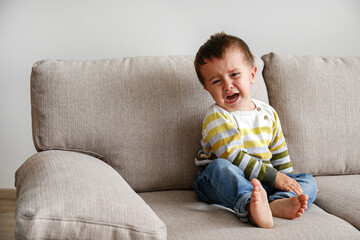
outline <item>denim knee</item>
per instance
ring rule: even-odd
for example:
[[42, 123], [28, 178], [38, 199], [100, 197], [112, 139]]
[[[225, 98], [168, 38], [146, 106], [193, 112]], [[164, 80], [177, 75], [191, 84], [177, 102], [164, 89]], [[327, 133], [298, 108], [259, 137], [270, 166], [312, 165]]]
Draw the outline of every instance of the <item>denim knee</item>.
[[317, 196], [317, 184], [315, 179], [311, 174], [305, 173], [305, 178], [307, 181], [307, 183], [304, 191], [308, 196], [309, 197], [308, 202], [308, 206], [310, 206], [315, 200]]
[[205, 166], [205, 169], [200, 172], [199, 173], [193, 185], [196, 194], [200, 201], [208, 203], [214, 203], [213, 201], [209, 199], [205, 192], [203, 191], [205, 187], [210, 188], [214, 187], [213, 180], [214, 176], [219, 175], [218, 172], [222, 169], [228, 166], [230, 162], [228, 160], [224, 159], [217, 159]]
[[298, 174], [290, 174], [289, 176], [296, 180], [299, 184], [303, 190], [304, 193], [308, 195], [308, 207], [314, 202], [317, 196], [317, 184], [315, 179], [311, 174], [305, 173], [300, 173]]
[[204, 202], [213, 203], [218, 204], [231, 209], [238, 213], [240, 217], [245, 217], [246, 212], [245, 207], [251, 197], [251, 191], [253, 187], [249, 181], [245, 179], [244, 174], [241, 170], [226, 159], [216, 159], [211, 163], [201, 172], [199, 174], [195, 181], [194, 188], [199, 199]]
[[232, 163], [226, 159], [219, 158], [215, 160], [206, 167], [209, 168], [221, 168], [219, 169], [226, 167], [230, 165], [232, 165]]

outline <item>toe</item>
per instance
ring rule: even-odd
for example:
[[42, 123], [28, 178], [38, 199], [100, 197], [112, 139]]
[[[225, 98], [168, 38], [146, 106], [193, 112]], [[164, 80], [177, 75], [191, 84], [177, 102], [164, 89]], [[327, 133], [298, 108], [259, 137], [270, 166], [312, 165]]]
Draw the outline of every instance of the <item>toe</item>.
[[251, 180], [251, 185], [252, 183], [253, 187], [256, 187], [261, 185], [260, 181], [257, 179], [255, 178]]

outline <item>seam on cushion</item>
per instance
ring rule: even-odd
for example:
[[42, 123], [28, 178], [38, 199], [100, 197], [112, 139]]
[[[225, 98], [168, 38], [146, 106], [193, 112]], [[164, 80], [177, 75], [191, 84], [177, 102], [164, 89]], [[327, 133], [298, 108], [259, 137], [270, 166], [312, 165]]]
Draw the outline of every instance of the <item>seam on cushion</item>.
[[21, 189], [22, 185], [22, 180], [20, 180], [19, 175], [19, 171], [18, 169], [15, 173], [15, 179], [14, 184], [17, 190], [20, 189]]
[[[94, 152], [77, 149], [67, 149], [63, 148], [45, 149], [45, 148], [40, 151], [39, 152], [39, 153], [49, 151], [55, 151], [57, 150], [62, 151], [66, 151], [80, 153], [99, 159], [111, 166], [111, 165], [108, 159], [102, 155]], [[29, 157], [17, 170], [15, 173], [15, 179], [14, 184], [16, 188], [21, 188], [22, 184], [22, 178], [18, 176], [24, 176], [29, 170], [28, 168], [24, 169], [24, 165], [27, 161], [35, 156], [34, 154], [33, 156]], [[16, 187], [17, 185], [18, 183], [18, 187]], [[40, 147], [43, 148], [43, 146]]]
[[[139, 231], [135, 229], [135, 228], [128, 225], [111, 224], [107, 223], [90, 221], [82, 219], [59, 218], [54, 218], [47, 217], [49, 218], [43, 217], [35, 217], [37, 218], [32, 217], [28, 217], [22, 214], [18, 214], [18, 217], [31, 221], [36, 220], [56, 221], [74, 222], [78, 222], [86, 224], [95, 225], [100, 225], [108, 227], [119, 228], [121, 228], [133, 231], [134, 232], [142, 233], [144, 234], [157, 236], [160, 235], [155, 232], [145, 231]], [[167, 228], [164, 226], [159, 229], [162, 231]]]
[[340, 176], [355, 175], [359, 175], [360, 173], [359, 171], [350, 171], [352, 172], [340, 173], [342, 172], [328, 173], [316, 173], [310, 174], [314, 177], [333, 176]]
[[29, 172], [29, 167], [27, 166], [27, 162], [34, 156], [31, 156], [16, 170], [15, 175], [15, 179], [14, 184], [16, 188], [17, 197], [19, 197], [19, 191], [21, 190], [23, 183], [23, 179], [25, 175], [27, 175], [28, 170]]
[[95, 152], [84, 150], [79, 149], [65, 148], [61, 148], [57, 147], [53, 148], [45, 148], [45, 147], [41, 145], [41, 151], [39, 152], [52, 151], [57, 151], [55, 150], [63, 151], [67, 151], [81, 153], [97, 158], [105, 162], [109, 165], [111, 165], [110, 162], [107, 157], [104, 156]]

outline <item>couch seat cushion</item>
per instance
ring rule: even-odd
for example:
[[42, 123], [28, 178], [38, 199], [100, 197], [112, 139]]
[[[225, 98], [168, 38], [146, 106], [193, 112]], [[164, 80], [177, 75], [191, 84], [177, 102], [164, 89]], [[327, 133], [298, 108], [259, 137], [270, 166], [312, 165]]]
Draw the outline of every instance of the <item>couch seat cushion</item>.
[[317, 199], [315, 203], [320, 207], [326, 211], [343, 219], [347, 221], [353, 225], [360, 230], [360, 191], [358, 190], [360, 185], [360, 175], [344, 175], [340, 176], [323, 176], [315, 177], [318, 185], [319, 191]]
[[242, 223], [235, 214], [223, 208], [213, 205], [206, 204], [198, 202], [194, 191], [169, 191], [140, 193], [140, 195], [145, 201], [165, 223], [167, 227], [169, 239], [268, 239], [302, 239], [360, 239], [360, 232], [350, 224], [343, 220], [327, 213], [315, 205], [312, 205], [300, 219], [287, 220], [275, 218], [275, 227], [271, 230], [259, 228], [249, 224]]

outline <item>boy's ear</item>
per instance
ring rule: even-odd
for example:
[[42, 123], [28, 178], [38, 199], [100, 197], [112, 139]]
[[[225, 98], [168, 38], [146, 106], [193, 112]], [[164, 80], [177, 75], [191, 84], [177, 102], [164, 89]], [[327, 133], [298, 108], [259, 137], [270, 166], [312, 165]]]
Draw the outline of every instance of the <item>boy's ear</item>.
[[255, 78], [257, 70], [257, 68], [255, 65], [252, 69], [252, 74], [251, 72], [252, 79], [251, 83], [253, 84], [255, 82]]

